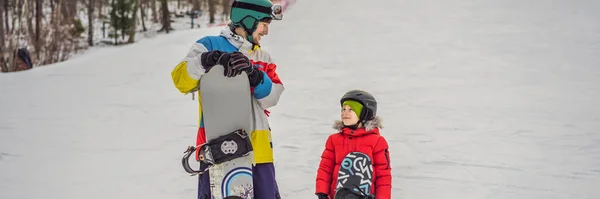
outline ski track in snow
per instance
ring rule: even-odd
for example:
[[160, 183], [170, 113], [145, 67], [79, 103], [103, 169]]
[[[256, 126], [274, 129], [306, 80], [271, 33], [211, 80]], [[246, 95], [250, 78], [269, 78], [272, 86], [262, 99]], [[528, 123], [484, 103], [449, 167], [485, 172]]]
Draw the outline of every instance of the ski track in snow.
[[[332, 128], [333, 121], [339, 118], [339, 98], [349, 89], [359, 88], [372, 92], [379, 101], [378, 113], [383, 119], [383, 133], [390, 146], [393, 180], [393, 198], [412, 199], [460, 198], [465, 199], [571, 199], [600, 198], [596, 187], [600, 182], [600, 79], [600, 37], [600, 15], [594, 10], [600, 6], [597, 1], [454, 1], [380, 1], [373, 3], [342, 1], [303, 1], [296, 2], [283, 21], [274, 21], [267, 36], [262, 41], [277, 63], [279, 75], [286, 88], [278, 106], [270, 110], [278, 181], [283, 198], [314, 198], [315, 179], [320, 157], [328, 135], [335, 132]], [[71, 60], [22, 72], [0, 75], [0, 199], [40, 198], [99, 198], [196, 198], [197, 178], [188, 176], [181, 167], [180, 160], [186, 147], [195, 143], [198, 102], [180, 94], [172, 85], [170, 73], [195, 40], [204, 35], [218, 34], [220, 28], [177, 31], [125, 46], [92, 50]]]

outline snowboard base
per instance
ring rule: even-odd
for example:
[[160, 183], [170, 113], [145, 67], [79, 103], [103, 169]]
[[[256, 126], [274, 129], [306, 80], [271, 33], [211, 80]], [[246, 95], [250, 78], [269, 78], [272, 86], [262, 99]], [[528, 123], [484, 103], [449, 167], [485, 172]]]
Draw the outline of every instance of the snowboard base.
[[[215, 65], [206, 73], [201, 76], [199, 87], [200, 97], [202, 108], [202, 116], [207, 144], [204, 149], [208, 149], [214, 163], [208, 165], [211, 194], [213, 199], [237, 198], [250, 199], [254, 199], [253, 186], [253, 174], [252, 169], [254, 157], [254, 153], [250, 142], [253, 110], [252, 103], [253, 101], [248, 78], [247, 73], [243, 72], [235, 77], [224, 77], [224, 67], [220, 65]], [[210, 160], [204, 153], [203, 157], [205, 161], [201, 161], [202, 164], [207, 164], [206, 160]], [[198, 152], [202, 154], [204, 150]]]

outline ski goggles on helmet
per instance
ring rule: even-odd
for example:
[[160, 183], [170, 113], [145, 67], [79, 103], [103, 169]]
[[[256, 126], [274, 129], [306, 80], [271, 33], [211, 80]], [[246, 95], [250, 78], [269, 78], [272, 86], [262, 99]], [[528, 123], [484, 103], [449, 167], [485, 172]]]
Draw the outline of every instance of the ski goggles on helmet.
[[281, 5], [277, 4], [273, 4], [273, 6], [269, 7], [262, 6], [243, 2], [234, 1], [232, 5], [232, 7], [241, 8], [245, 9], [252, 10], [266, 14], [270, 15], [271, 18], [275, 20], [282, 20], [283, 16], [283, 9]]
[[278, 4], [274, 4], [271, 8], [272, 12], [271, 13], [272, 18], [275, 20], [282, 20], [283, 16], [283, 10], [282, 6]]

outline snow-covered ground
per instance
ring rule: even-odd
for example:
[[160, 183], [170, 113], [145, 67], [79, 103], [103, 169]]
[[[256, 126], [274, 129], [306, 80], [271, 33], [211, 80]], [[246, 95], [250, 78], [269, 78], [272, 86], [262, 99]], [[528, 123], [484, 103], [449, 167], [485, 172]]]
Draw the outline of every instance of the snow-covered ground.
[[[286, 88], [279, 106], [270, 110], [278, 181], [284, 199], [316, 198], [313, 193], [317, 166], [327, 136], [334, 132], [330, 124], [339, 117], [339, 98], [348, 89], [359, 88], [372, 92], [379, 101], [379, 114], [384, 120], [383, 134], [390, 144], [393, 177], [393, 199], [483, 198], [500, 199], [600, 198], [600, 79], [600, 16], [595, 9], [600, 7], [599, 1], [440, 1], [378, 1], [372, 4], [362, 1], [317, 1], [301, 0], [287, 13], [283, 21], [275, 21], [263, 42], [278, 64], [278, 72]], [[121, 47], [95, 49], [68, 61], [23, 72], [0, 74], [0, 199], [54, 198], [59, 199], [151, 198], [195, 198], [197, 179], [187, 175], [180, 166], [180, 159], [186, 147], [195, 143], [197, 116], [197, 102], [179, 93], [172, 85], [170, 73], [194, 41], [203, 36], [219, 33], [219, 28], [178, 31]]]

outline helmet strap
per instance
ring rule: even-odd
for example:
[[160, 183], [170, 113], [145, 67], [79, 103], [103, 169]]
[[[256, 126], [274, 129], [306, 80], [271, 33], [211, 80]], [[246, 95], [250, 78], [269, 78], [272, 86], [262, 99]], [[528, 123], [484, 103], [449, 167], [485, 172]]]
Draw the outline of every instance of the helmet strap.
[[362, 121], [359, 121], [353, 125], [344, 125], [344, 127], [351, 128], [349, 129], [356, 130]]
[[[246, 39], [253, 44], [255, 44], [252, 37], [253, 32], [255, 31], [258, 25], [259, 20], [251, 16], [247, 16], [243, 18], [240, 21], [238, 26], [241, 26], [247, 34]], [[252, 27], [247, 27], [244, 21], [249, 18], [254, 20]]]
[[366, 111], [367, 110], [363, 109], [360, 114], [359, 119], [354, 125], [345, 125], [344, 123], [344, 126], [353, 130], [356, 130], [360, 124], [364, 124], [363, 125], [366, 123], [366, 119], [364, 119], [366, 116]]

